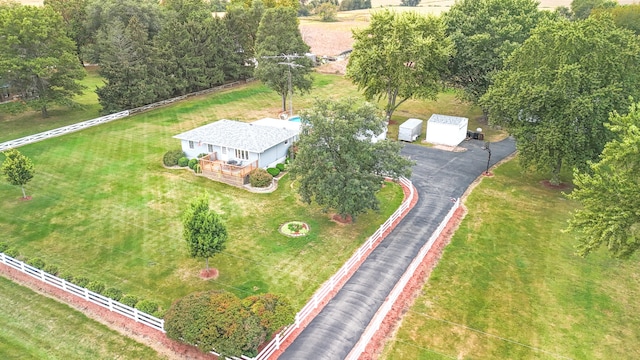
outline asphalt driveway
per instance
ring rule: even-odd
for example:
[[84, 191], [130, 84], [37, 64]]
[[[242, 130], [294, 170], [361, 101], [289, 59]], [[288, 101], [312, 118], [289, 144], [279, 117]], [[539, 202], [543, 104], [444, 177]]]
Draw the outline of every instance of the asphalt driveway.
[[[415, 145], [406, 145], [402, 152], [416, 162], [411, 179], [419, 194], [419, 201], [413, 209], [403, 220], [376, 248], [339, 292], [286, 350], [279, 358], [300, 360], [321, 359], [344, 359], [359, 340], [366, 327], [418, 252], [444, 218], [453, 205], [453, 200], [461, 196], [471, 183], [485, 170], [488, 153], [482, 149], [483, 141], [471, 140], [460, 144], [468, 151], [460, 152], [451, 152]], [[515, 151], [515, 143], [511, 138], [491, 145], [491, 165], [496, 163]]]

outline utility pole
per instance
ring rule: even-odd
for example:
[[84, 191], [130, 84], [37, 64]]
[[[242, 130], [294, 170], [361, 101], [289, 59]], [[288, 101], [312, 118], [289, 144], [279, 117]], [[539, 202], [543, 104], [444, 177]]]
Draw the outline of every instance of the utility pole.
[[279, 65], [284, 65], [288, 66], [288, 86], [289, 108], [289, 117], [293, 117], [293, 103], [292, 99], [293, 97], [292, 78], [291, 69], [295, 67], [304, 67], [304, 66], [293, 62], [292, 60], [298, 58], [302, 58], [306, 56], [295, 54], [281, 54], [283, 55], [271, 56], [262, 56], [262, 58], [269, 59], [282, 59], [287, 60], [282, 62], [278, 62]]

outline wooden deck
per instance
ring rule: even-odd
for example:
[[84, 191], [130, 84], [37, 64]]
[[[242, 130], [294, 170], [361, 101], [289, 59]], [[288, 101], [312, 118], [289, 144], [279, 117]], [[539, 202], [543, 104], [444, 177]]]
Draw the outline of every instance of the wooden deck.
[[239, 165], [230, 164], [217, 158], [217, 154], [215, 152], [199, 159], [202, 174], [211, 179], [229, 184], [235, 186], [243, 186], [249, 182], [248, 175], [254, 169], [258, 167], [258, 161], [250, 162], [244, 162]]

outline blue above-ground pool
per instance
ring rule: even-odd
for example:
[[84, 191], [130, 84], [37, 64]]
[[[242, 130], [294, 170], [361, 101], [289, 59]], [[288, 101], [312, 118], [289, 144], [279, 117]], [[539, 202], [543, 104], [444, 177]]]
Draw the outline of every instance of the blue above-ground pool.
[[294, 122], [301, 122], [301, 120], [300, 116], [296, 115], [291, 117], [287, 120], [289, 121]]

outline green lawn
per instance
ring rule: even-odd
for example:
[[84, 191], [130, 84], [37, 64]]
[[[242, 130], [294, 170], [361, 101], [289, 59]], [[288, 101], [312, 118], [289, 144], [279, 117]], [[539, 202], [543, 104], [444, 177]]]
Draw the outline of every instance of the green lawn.
[[[38, 174], [26, 188], [34, 200], [20, 201], [20, 189], [0, 182], [0, 231], [5, 241], [28, 257], [40, 256], [47, 264], [54, 264], [77, 275], [83, 275], [145, 298], [159, 300], [165, 309], [174, 300], [194, 291], [213, 289], [227, 289], [242, 297], [267, 291], [287, 295], [297, 307], [301, 307], [317, 288], [333, 274], [352, 253], [399, 205], [403, 197], [400, 186], [386, 186], [380, 194], [382, 211], [361, 216], [355, 225], [343, 226], [334, 223], [318, 207], [301, 204], [294, 193], [295, 187], [285, 176], [276, 192], [269, 194], [254, 194], [196, 176], [186, 170], [171, 170], [163, 168], [160, 160], [167, 150], [179, 147], [179, 141], [170, 137], [186, 130], [223, 117], [253, 119], [259, 114], [239, 116], [243, 112], [273, 105], [278, 96], [257, 83], [240, 89], [206, 97], [192, 99], [179, 104], [20, 148], [21, 152], [33, 159]], [[226, 251], [211, 259], [211, 264], [220, 270], [220, 277], [214, 281], [199, 280], [198, 273], [205, 261], [188, 258], [181, 231], [180, 216], [192, 197], [205, 191], [210, 194], [212, 207], [221, 214], [228, 226], [230, 237]], [[278, 225], [291, 219], [304, 221], [311, 225], [311, 234], [303, 238], [288, 238], [278, 233]], [[329, 91], [343, 79], [326, 77], [324, 85], [319, 78], [319, 91]]]
[[490, 359], [546, 359], [559, 358], [590, 359], [640, 359], [640, 311], [638, 277], [640, 267], [638, 256], [626, 261], [612, 260], [601, 250], [585, 260], [574, 255], [575, 239], [569, 234], [563, 233], [570, 212], [576, 205], [556, 190], [548, 190], [540, 185], [541, 177], [521, 173], [514, 160], [496, 169], [494, 178], [485, 178], [467, 200], [468, 213], [415, 304], [406, 314], [400, 329], [384, 350], [384, 359], [434, 359], [457, 358]]
[[0, 114], [0, 142], [11, 140], [83, 121], [95, 118], [100, 116], [100, 107], [95, 89], [102, 84], [102, 78], [98, 75], [97, 70], [88, 68], [87, 75], [81, 82], [86, 88], [83, 95], [78, 96], [74, 99], [81, 107], [71, 109], [66, 107], [54, 106], [49, 111], [50, 116], [46, 118], [42, 118], [40, 112], [31, 110], [21, 114], [12, 116]]
[[112, 330], [64, 304], [36, 293], [29, 289], [16, 284], [0, 276], [0, 310], [0, 359], [79, 359], [157, 359], [161, 357], [157, 352], [135, 341]]

